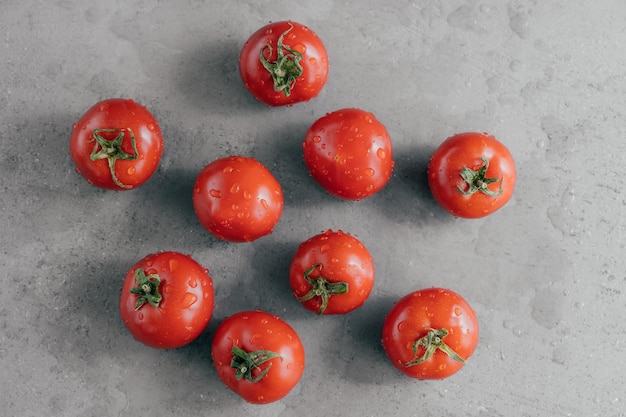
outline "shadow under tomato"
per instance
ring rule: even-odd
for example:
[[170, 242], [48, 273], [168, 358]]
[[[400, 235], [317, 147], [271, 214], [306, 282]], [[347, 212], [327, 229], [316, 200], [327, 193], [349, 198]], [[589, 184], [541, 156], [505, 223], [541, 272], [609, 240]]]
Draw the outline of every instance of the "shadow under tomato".
[[206, 44], [181, 56], [174, 70], [174, 83], [180, 88], [184, 97], [197, 107], [212, 113], [230, 115], [235, 111], [239, 111], [243, 109], [257, 109], [262, 110], [266, 107], [260, 103], [245, 89], [239, 74], [238, 59], [242, 44], [231, 40], [221, 40], [212, 44]]

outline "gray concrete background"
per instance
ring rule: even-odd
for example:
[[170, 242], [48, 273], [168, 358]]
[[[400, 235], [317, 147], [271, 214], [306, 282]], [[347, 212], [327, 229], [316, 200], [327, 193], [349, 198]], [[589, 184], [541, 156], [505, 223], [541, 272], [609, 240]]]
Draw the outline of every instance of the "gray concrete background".
[[[0, 4], [0, 168], [1, 183], [0, 408], [6, 416], [291, 416], [315, 414], [329, 416], [625, 416], [626, 296], [624, 161], [626, 157], [626, 3], [622, 0], [537, 1], [533, 0], [409, 1], [155, 1], [3, 0]], [[125, 271], [140, 258], [159, 249], [186, 252], [211, 270], [216, 289], [216, 310], [206, 333], [188, 347], [160, 352], [135, 342], [118, 318], [118, 296]], [[445, 286], [463, 295], [477, 311], [481, 327], [480, 346], [462, 371], [445, 381], [422, 382], [404, 377], [389, 364], [379, 343], [382, 320], [395, 301], [410, 291], [429, 286]], [[280, 315], [299, 332], [307, 350], [307, 365], [301, 383], [284, 400], [265, 406], [249, 406], [221, 385], [210, 361], [209, 342], [218, 323], [233, 312], [258, 308]], [[109, 192], [90, 187], [75, 171], [67, 149], [72, 125], [91, 104], [109, 97], [131, 97], [147, 106], [160, 122], [167, 145], [160, 168], [145, 186], [129, 192]], [[301, 141], [308, 125], [328, 111], [355, 106], [371, 111], [387, 126], [394, 144], [396, 168], [388, 187], [369, 200], [348, 203], [328, 196], [308, 177], [301, 156]], [[283, 217], [272, 235], [249, 244], [220, 243], [203, 230], [192, 211], [191, 191], [196, 174], [211, 160], [231, 154], [254, 156], [267, 165], [283, 185], [286, 206]], [[489, 131], [506, 144], [516, 159], [519, 175], [514, 198], [502, 211], [481, 220], [455, 220], [437, 206], [429, 193], [424, 174], [429, 154], [450, 134], [470, 130]], [[327, 45], [331, 66], [329, 82], [317, 100], [287, 108], [269, 109], [257, 103], [242, 87], [237, 70], [237, 54], [249, 35], [268, 21], [291, 19], [312, 27]], [[344, 317], [317, 317], [304, 310], [291, 296], [286, 271], [298, 243], [327, 228], [340, 228], [361, 238], [375, 258], [378, 282], [364, 307]]]

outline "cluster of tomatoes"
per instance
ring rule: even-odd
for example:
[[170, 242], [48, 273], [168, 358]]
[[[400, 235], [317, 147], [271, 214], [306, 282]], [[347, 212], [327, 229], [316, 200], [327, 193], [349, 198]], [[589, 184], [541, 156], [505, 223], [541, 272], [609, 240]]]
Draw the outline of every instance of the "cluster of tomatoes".
[[[120, 297], [120, 314], [125, 325], [137, 340], [154, 348], [173, 349], [190, 343], [206, 329], [214, 309], [214, 288], [210, 272], [189, 256], [174, 252], [158, 252], [141, 259], [127, 272]], [[459, 294], [444, 288], [429, 288], [410, 293], [396, 303], [385, 319], [381, 341], [392, 364], [404, 374], [419, 379], [445, 378], [459, 370], [476, 349], [479, 331], [475, 312]], [[70, 141], [70, 152], [79, 173], [95, 186], [115, 190], [130, 190], [146, 182], [158, 167], [163, 149], [163, 140], [159, 124], [146, 108], [130, 99], [109, 99], [92, 106], [74, 126]], [[219, 324], [212, 341], [212, 360], [222, 382], [251, 403], [268, 403], [284, 397], [301, 379], [305, 361], [303, 344], [294, 329], [281, 318], [260, 310], [236, 313]], [[341, 199], [362, 200], [380, 191], [389, 181], [394, 166], [391, 140], [384, 125], [372, 114], [354, 107], [328, 113], [312, 124], [303, 140], [303, 157], [309, 173], [327, 192]], [[237, 155], [218, 159], [208, 164], [197, 176], [192, 195], [194, 209], [200, 223], [216, 238], [231, 242], [250, 242], [270, 233], [280, 219], [284, 204], [281, 186], [268, 169], [255, 159]], [[246, 88], [261, 102], [269, 106], [291, 105], [316, 97], [328, 78], [328, 59], [323, 43], [313, 31], [297, 22], [274, 22], [256, 31], [244, 45], [239, 58], [241, 78]], [[433, 154], [428, 165], [428, 182], [435, 200], [455, 217], [476, 218], [495, 212], [511, 198], [516, 178], [515, 164], [508, 150], [490, 134], [469, 132], [455, 135], [445, 140]], [[300, 244], [291, 262], [289, 277], [294, 296], [305, 308], [317, 314], [346, 314], [360, 307], [369, 296], [374, 284], [375, 264], [367, 248], [357, 238], [345, 232], [328, 230]]]

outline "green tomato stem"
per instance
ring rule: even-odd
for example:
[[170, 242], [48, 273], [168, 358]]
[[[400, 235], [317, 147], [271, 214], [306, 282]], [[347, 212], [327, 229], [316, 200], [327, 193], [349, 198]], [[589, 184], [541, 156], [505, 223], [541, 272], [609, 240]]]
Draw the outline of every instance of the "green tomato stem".
[[303, 58], [303, 54], [283, 43], [284, 36], [294, 28], [290, 23], [290, 28], [280, 35], [277, 42], [277, 56], [276, 61], [272, 62], [268, 61], [264, 56], [264, 50], [269, 50], [268, 56], [271, 57], [274, 48], [269, 44], [265, 44], [260, 50], [260, 60], [265, 69], [269, 72], [272, 77], [274, 85], [275, 92], [283, 92], [286, 97], [290, 96], [292, 88], [295, 84], [297, 78], [301, 76], [304, 70], [300, 62]]
[[[456, 187], [463, 195], [471, 195], [477, 192], [479, 192], [492, 197], [497, 197], [503, 192], [503, 188], [501, 178], [486, 178], [486, 172], [489, 166], [489, 162], [487, 158], [483, 156], [481, 159], [483, 161], [483, 165], [476, 171], [466, 167], [462, 167], [460, 174], [461, 176], [468, 186], [468, 190], [465, 190], [459, 186]], [[500, 187], [498, 191], [492, 191], [487, 187], [492, 183], [500, 181]]]
[[[404, 364], [405, 367], [414, 366], [424, 362], [432, 357], [437, 350], [440, 350], [456, 361], [463, 363], [465, 363], [465, 359], [464, 359], [445, 343], [443, 339], [450, 333], [446, 328], [438, 329], [433, 329], [431, 328], [425, 336], [415, 341], [412, 347], [414, 355], [417, 358]], [[423, 348], [425, 351], [421, 357], [417, 357], [419, 348]]]
[[235, 376], [238, 381], [244, 378], [249, 381], [255, 383], [262, 379], [269, 371], [273, 363], [271, 363], [255, 377], [252, 376], [252, 373], [255, 368], [259, 368], [262, 364], [276, 357], [282, 357], [278, 354], [268, 350], [259, 350], [251, 352], [247, 352], [237, 346], [233, 346], [231, 352], [233, 356], [231, 363], [231, 367], [235, 369]]
[[153, 307], [158, 308], [163, 296], [159, 293], [160, 277], [156, 274], [147, 275], [143, 269], [137, 269], [134, 276], [135, 282], [135, 287], [131, 288], [130, 292], [139, 296], [135, 306], [135, 311], [142, 307], [145, 303], [149, 303]]
[[[131, 128], [114, 128], [112, 129], [93, 129], [93, 136], [96, 142], [90, 157], [92, 161], [103, 159], [107, 159], [110, 172], [114, 183], [121, 188], [132, 188], [132, 186], [122, 184], [117, 177], [115, 173], [115, 164], [117, 160], [137, 160], [138, 154], [136, 143], [136, 138]], [[132, 155], [125, 152], [121, 146], [126, 131], [129, 131], [133, 151]], [[117, 136], [112, 140], [107, 140], [100, 133], [117, 133]]]
[[304, 272], [304, 278], [312, 287], [308, 293], [298, 299], [298, 301], [303, 302], [307, 301], [315, 297], [320, 297], [322, 301], [320, 307], [316, 313], [319, 315], [323, 314], [327, 307], [330, 297], [334, 295], [347, 293], [349, 288], [348, 283], [344, 282], [330, 282], [325, 277], [321, 276], [317, 278], [311, 278], [310, 276], [318, 267], [321, 271], [322, 264], [316, 264]]

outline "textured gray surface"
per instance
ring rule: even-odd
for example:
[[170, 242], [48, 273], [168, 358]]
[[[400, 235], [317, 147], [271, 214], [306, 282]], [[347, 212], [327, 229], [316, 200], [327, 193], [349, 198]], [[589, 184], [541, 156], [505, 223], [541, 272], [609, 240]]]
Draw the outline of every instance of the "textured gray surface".
[[[622, 0], [390, 1], [153, 1], [3, 0], [0, 6], [0, 174], [1, 180], [0, 407], [7, 416], [306, 416], [313, 409], [325, 416], [625, 416], [626, 296], [624, 161], [626, 157], [626, 53], [626, 3]], [[139, 257], [164, 249], [186, 252], [210, 269], [215, 281], [217, 307], [206, 334], [189, 346], [173, 351], [156, 351], [134, 341], [118, 318], [117, 305], [123, 274]], [[405, 378], [388, 363], [379, 342], [382, 320], [394, 301], [414, 289], [442, 285], [464, 295], [478, 313], [482, 334], [475, 354], [461, 372], [444, 381], [422, 382]], [[300, 333], [307, 351], [307, 364], [301, 384], [283, 401], [264, 406], [249, 406], [221, 385], [210, 362], [209, 341], [218, 322], [236, 311], [257, 308], [281, 315]], [[160, 169], [145, 186], [129, 192], [108, 192], [90, 187], [75, 171], [67, 149], [72, 124], [97, 100], [117, 96], [134, 98], [152, 110], [164, 132], [166, 148]], [[325, 112], [352, 106], [372, 111], [387, 127], [394, 143], [396, 170], [386, 189], [370, 199], [355, 203], [337, 200], [325, 194], [306, 174], [299, 145], [308, 126]], [[273, 234], [250, 244], [226, 244], [207, 235], [194, 216], [190, 196], [195, 176], [208, 161], [231, 154], [254, 156], [267, 165], [283, 185], [286, 201], [284, 216]], [[430, 152], [448, 135], [469, 130], [489, 131], [509, 147], [516, 160], [520, 177], [512, 202], [498, 213], [481, 220], [455, 220], [439, 209], [427, 189], [424, 172]], [[245, 39], [265, 22], [290, 19], [309, 25], [326, 43], [331, 64], [330, 80], [317, 100], [289, 108], [268, 109], [254, 101], [239, 82], [236, 58]], [[378, 279], [371, 297], [361, 309], [342, 317], [314, 317], [291, 298], [286, 272], [297, 243], [327, 228], [340, 228], [358, 236], [374, 254]]]

